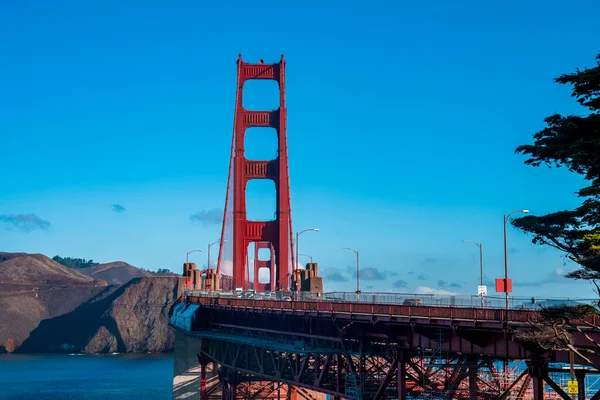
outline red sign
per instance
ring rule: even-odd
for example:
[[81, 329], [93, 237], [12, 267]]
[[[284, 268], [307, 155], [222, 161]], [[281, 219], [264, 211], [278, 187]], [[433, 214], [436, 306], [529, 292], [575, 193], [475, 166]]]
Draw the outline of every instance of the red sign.
[[495, 282], [496, 288], [496, 292], [512, 292], [512, 279], [510, 278], [506, 279], [502, 278], [496, 278]]

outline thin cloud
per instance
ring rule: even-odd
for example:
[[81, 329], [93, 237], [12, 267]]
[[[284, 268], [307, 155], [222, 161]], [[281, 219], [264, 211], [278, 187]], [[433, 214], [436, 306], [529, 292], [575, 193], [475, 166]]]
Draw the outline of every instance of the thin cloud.
[[441, 289], [436, 289], [424, 286], [420, 286], [422, 287], [418, 287], [415, 291], [415, 293], [420, 294], [444, 295], [454, 295], [458, 294], [456, 292], [452, 292]]
[[461, 284], [456, 282], [450, 283], [447, 282], [443, 280], [439, 280], [438, 283], [438, 287], [441, 288], [453, 288], [458, 289], [456, 288], [461, 288], [462, 286]]
[[349, 281], [349, 278], [336, 269], [333, 269], [329, 271], [324, 271], [323, 277], [325, 281], [345, 282]]
[[419, 280], [426, 280], [426, 276], [423, 274], [419, 274], [421, 275], [418, 275], [416, 279]]
[[538, 280], [532, 281], [519, 281], [513, 280], [513, 286], [518, 287], [540, 287], [548, 284], [552, 284], [559, 283], [563, 284], [570, 281], [565, 276], [569, 271], [563, 268], [555, 268], [551, 273], [544, 277]]
[[486, 286], [495, 287], [495, 280], [484, 277], [484, 285]]
[[427, 265], [436, 263], [440, 260], [438, 258], [434, 257], [426, 257], [422, 262], [423, 265]]
[[520, 251], [520, 249], [515, 247], [510, 247], [512, 248], [508, 248], [507, 251], [509, 254], [513, 254], [521, 252]]
[[205, 226], [212, 225], [217, 225], [222, 223], [223, 211], [218, 209], [213, 209], [211, 210], [201, 210], [193, 214], [189, 218], [191, 223], [197, 225], [201, 224]]
[[408, 285], [406, 281], [402, 280], [398, 280], [392, 285], [396, 288], [406, 288]]
[[[399, 273], [395, 272], [386, 270], [380, 270], [376, 268], [370, 267], [360, 268], [360, 280], [369, 280], [376, 281], [385, 280], [389, 277], [395, 276]], [[347, 266], [346, 271], [351, 277], [356, 278], [356, 266]]]
[[[570, 270], [563, 268], [556, 268], [545, 276], [539, 279], [531, 281], [521, 281], [513, 279], [513, 287], [541, 287], [548, 284], [562, 284], [569, 283], [574, 281], [567, 278], [565, 276]], [[484, 277], [484, 285], [491, 287], [495, 287], [495, 280]]]
[[36, 229], [45, 230], [49, 229], [51, 225], [49, 221], [41, 219], [40, 217], [32, 213], [30, 214], [6, 215], [0, 215], [0, 224], [6, 231], [10, 231], [14, 229], [20, 230], [28, 233]]
[[361, 279], [366, 280], [385, 280], [387, 275], [385, 271], [382, 272], [375, 268], [369, 267], [360, 270]]
[[111, 205], [112, 212], [113, 211], [117, 213], [122, 213], [126, 211], [125, 207], [119, 204], [115, 204]]

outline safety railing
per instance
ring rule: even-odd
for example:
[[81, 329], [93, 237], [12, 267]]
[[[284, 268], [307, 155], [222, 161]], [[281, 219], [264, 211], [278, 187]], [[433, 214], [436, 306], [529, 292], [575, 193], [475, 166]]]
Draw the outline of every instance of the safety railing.
[[[220, 307], [228, 307], [249, 310], [276, 310], [308, 313], [343, 314], [359, 314], [382, 315], [387, 316], [432, 319], [444, 319], [488, 322], [492, 321], [499, 322], [534, 324], [540, 322], [540, 310], [521, 310], [493, 308], [477, 308], [401, 305], [368, 303], [360, 303], [329, 301], [305, 301], [265, 300], [219, 297], [206, 295], [202, 296], [190, 295], [184, 300], [189, 303]], [[595, 327], [600, 321], [596, 315], [589, 315], [584, 321], [570, 321], [575, 325], [593, 324]]]
[[[203, 297], [230, 298], [239, 298], [256, 300], [313, 301], [331, 301], [339, 303], [358, 303], [432, 306], [436, 307], [475, 308], [506, 308], [506, 297], [498, 296], [481, 297], [473, 295], [449, 295], [402, 293], [385, 293], [371, 292], [358, 294], [351, 292], [329, 292], [321, 293], [281, 291], [275, 292], [241, 291], [221, 290], [223, 291], [187, 290], [184, 295]], [[532, 310], [559, 305], [575, 306], [581, 304], [591, 305], [598, 308], [598, 299], [572, 298], [546, 298], [524, 297], [509, 297], [509, 309], [527, 309]]]

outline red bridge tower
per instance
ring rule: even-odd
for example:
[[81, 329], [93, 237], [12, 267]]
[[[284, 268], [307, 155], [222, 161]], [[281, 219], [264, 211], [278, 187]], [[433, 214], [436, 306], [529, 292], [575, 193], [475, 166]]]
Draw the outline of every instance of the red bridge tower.
[[[283, 55], [278, 63], [266, 64], [261, 60], [256, 64], [245, 63], [240, 55], [237, 62], [237, 86], [234, 125], [230, 159], [229, 176], [217, 270], [220, 275], [223, 289], [241, 288], [250, 289], [249, 275], [253, 272], [255, 289], [263, 289], [278, 290], [289, 285], [289, 275], [294, 264], [293, 242], [286, 127], [285, 86], [285, 63]], [[245, 194], [247, 183], [253, 179], [269, 179], [274, 182], [276, 191], [276, 213], [274, 221], [249, 221], [246, 216], [246, 201]], [[255, 79], [269, 79], [278, 82], [280, 102], [278, 110], [245, 110], [242, 102], [244, 82]], [[278, 156], [272, 160], [246, 160], [244, 153], [244, 138], [247, 129], [252, 127], [270, 127], [276, 129], [278, 141]], [[251, 273], [248, 263], [248, 245], [255, 243], [256, 248], [272, 248], [270, 263], [255, 264], [262, 267], [269, 266], [270, 284], [259, 286], [256, 268]]]

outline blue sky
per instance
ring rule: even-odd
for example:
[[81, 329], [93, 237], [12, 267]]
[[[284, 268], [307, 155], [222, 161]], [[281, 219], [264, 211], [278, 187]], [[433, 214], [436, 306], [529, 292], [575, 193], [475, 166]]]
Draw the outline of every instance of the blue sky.
[[[302, 7], [276, 2], [219, 2], [97, 1], [19, 1], [4, 5], [0, 20], [0, 73], [0, 171], [0, 250], [91, 258], [98, 261], [124, 260], [142, 268], [180, 270], [187, 251], [218, 239], [221, 227], [210, 217], [224, 205], [235, 91], [235, 62], [240, 52], [246, 61], [277, 61], [283, 52], [287, 61], [288, 136], [294, 228], [320, 227], [320, 232], [302, 235], [300, 252], [312, 255], [319, 263], [328, 290], [353, 290], [353, 254], [340, 249], [347, 246], [360, 250], [364, 290], [414, 291], [420, 287], [464, 293], [476, 292], [478, 278], [478, 249], [460, 241], [464, 238], [483, 242], [486, 281], [503, 275], [502, 214], [523, 207], [537, 215], [578, 205], [574, 193], [583, 183], [565, 170], [526, 167], [513, 148], [531, 141], [531, 135], [542, 127], [543, 118], [552, 113], [584, 113], [569, 96], [569, 89], [553, 83], [554, 76], [591, 64], [598, 51], [596, 20], [600, 7], [596, 1], [583, 1], [567, 6], [557, 1], [423, 2], [377, 1], [370, 4], [304, 1]], [[592, 297], [589, 284], [568, 282], [559, 276], [569, 266], [558, 252], [534, 246], [527, 236], [509, 227], [510, 269], [517, 295]], [[272, 108], [276, 86], [260, 82], [245, 91], [248, 108]], [[258, 157], [274, 152], [272, 136], [251, 134], [247, 149]], [[270, 197], [258, 183], [248, 194], [257, 214], [266, 213]], [[204, 210], [209, 217], [195, 224], [189, 217]], [[205, 253], [190, 256], [199, 264], [206, 263]]]

